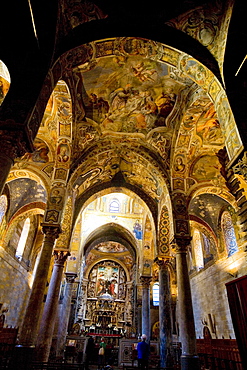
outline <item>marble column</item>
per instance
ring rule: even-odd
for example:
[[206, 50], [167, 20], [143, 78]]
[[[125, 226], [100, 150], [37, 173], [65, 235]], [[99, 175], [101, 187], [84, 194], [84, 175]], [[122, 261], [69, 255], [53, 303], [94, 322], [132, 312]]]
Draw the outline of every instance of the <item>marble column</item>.
[[43, 307], [42, 303], [47, 282], [48, 273], [54, 245], [55, 241], [58, 237], [61, 231], [59, 227], [43, 225], [42, 232], [43, 230], [44, 236], [43, 243], [40, 257], [35, 276], [31, 293], [19, 337], [19, 344], [15, 348], [15, 353], [13, 357], [15, 362], [15, 367], [17, 363], [23, 365], [22, 369], [27, 369], [28, 358], [32, 358], [36, 342], [41, 312]]
[[70, 314], [71, 306], [71, 301], [73, 289], [73, 284], [77, 275], [76, 273], [65, 272], [66, 280], [66, 284], [65, 288], [63, 301], [61, 307], [61, 308], [58, 314], [58, 324], [57, 339], [56, 350], [57, 356], [62, 356], [64, 349], [65, 345], [68, 326]]
[[177, 274], [178, 296], [178, 311], [179, 331], [179, 335], [182, 346], [181, 366], [181, 370], [199, 370], [200, 368], [199, 359], [197, 355], [196, 342], [195, 326], [194, 321], [192, 301], [190, 283], [187, 262], [187, 248], [190, 242], [191, 238], [189, 237], [176, 238], [176, 254]]
[[146, 334], [148, 343], [150, 339], [150, 283], [152, 279], [153, 278], [149, 277], [142, 276], [140, 280], [141, 280], [142, 286], [142, 333], [140, 334]]
[[169, 358], [171, 353], [172, 339], [171, 303], [170, 278], [168, 267], [169, 263], [169, 259], [162, 258], [158, 258], [154, 261], [159, 265], [159, 312], [160, 334], [160, 367], [164, 367], [169, 366]]
[[55, 250], [54, 253], [54, 259], [55, 259], [51, 278], [50, 282], [47, 296], [45, 304], [39, 332], [37, 344], [36, 359], [42, 362], [47, 362], [49, 358], [54, 328], [55, 324], [55, 320], [57, 312], [59, 295], [63, 272], [64, 264], [67, 258], [71, 254], [67, 251]]
[[28, 149], [25, 144], [25, 140], [23, 140], [23, 133], [20, 131], [16, 132], [14, 131], [1, 130], [0, 134], [1, 142], [0, 168], [0, 195], [1, 195], [11, 168], [14, 163], [14, 159], [21, 156], [25, 154]]

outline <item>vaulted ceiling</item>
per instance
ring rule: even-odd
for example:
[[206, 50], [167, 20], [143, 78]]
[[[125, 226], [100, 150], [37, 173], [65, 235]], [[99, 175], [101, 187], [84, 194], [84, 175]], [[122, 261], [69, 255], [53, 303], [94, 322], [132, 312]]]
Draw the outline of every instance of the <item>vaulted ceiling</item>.
[[[7, 181], [28, 178], [44, 188], [51, 197], [47, 206], [54, 205], [56, 194], [64, 198], [66, 194], [75, 194], [76, 200], [73, 210], [75, 222], [85, 202], [106, 189], [124, 188], [140, 197], [148, 205], [156, 224], [161, 205], [166, 202], [170, 191], [185, 193], [191, 199], [203, 193], [215, 194], [233, 204], [220, 171], [221, 165], [216, 154], [225, 146], [231, 164], [235, 161], [238, 155], [243, 149], [244, 139], [242, 133], [237, 129], [235, 119], [244, 115], [237, 108], [239, 104], [233, 92], [240, 89], [242, 85], [233, 81], [230, 76], [235, 72], [242, 59], [240, 51], [236, 51], [234, 62], [228, 51], [234, 44], [234, 35], [241, 34], [241, 25], [235, 22], [236, 13], [239, 17], [239, 7], [232, 1], [174, 1], [167, 4], [158, 1], [151, 4], [127, 1], [122, 4], [109, 1], [63, 1], [56, 2], [44, 1], [40, 5], [31, 2], [34, 20], [33, 26], [29, 7], [16, 2], [16, 11], [12, 14], [10, 4], [6, 4], [6, 13], [12, 15], [11, 22], [3, 20], [7, 36], [0, 41], [3, 46], [3, 60], [10, 73], [10, 88], [2, 104], [0, 112], [0, 127], [23, 130], [29, 141], [29, 152], [17, 159]], [[227, 96], [229, 90], [235, 104], [230, 104]], [[55, 207], [59, 213], [62, 208], [58, 203]]]

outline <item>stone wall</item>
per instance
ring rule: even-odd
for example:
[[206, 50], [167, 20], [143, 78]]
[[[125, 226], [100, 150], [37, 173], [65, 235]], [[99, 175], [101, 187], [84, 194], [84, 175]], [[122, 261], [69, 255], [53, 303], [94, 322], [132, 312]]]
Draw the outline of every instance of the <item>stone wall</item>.
[[0, 247], [0, 272], [1, 270], [0, 279], [0, 301], [4, 306], [8, 308], [8, 312], [5, 315], [5, 326], [20, 327], [28, 300], [30, 289], [28, 282], [29, 273], [21, 264], [17, 259], [9, 255], [4, 249]]
[[[239, 251], [230, 257], [219, 260], [214, 264], [198, 272], [191, 275], [191, 287], [196, 333], [197, 338], [203, 338], [203, 328], [206, 323], [209, 328], [213, 338], [230, 338], [234, 339], [235, 335], [233, 327], [228, 303], [226, 287], [225, 286], [226, 283], [242, 276], [246, 274], [246, 253], [243, 251]], [[211, 315], [212, 320], [212, 324], [211, 324], [209, 315]]]

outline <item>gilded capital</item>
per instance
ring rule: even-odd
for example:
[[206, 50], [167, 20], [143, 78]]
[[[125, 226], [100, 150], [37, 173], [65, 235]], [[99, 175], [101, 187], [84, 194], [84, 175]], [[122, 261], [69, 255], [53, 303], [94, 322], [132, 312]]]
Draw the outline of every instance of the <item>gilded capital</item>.
[[168, 257], [159, 256], [155, 258], [154, 261], [159, 267], [161, 270], [161, 268], [168, 267], [170, 260], [170, 258]]
[[186, 253], [189, 245], [191, 241], [192, 238], [190, 236], [187, 236], [183, 237], [175, 237], [174, 242], [176, 247], [176, 253]]
[[55, 249], [53, 253], [54, 254], [54, 258], [55, 260], [54, 265], [60, 266], [64, 266], [64, 264], [68, 256], [70, 256], [70, 252], [69, 251], [59, 250]]
[[141, 276], [140, 280], [143, 288], [149, 288], [150, 284], [151, 280], [152, 282], [152, 277], [145, 276]]
[[42, 226], [42, 231], [45, 235], [45, 236], [54, 240], [58, 238], [61, 231], [60, 225], [49, 225], [44, 223], [40, 226]]

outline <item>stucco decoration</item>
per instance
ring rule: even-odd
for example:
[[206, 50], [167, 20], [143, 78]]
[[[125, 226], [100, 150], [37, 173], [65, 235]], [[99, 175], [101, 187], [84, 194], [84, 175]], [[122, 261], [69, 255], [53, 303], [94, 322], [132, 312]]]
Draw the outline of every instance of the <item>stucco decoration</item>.
[[[158, 200], [163, 190], [167, 188], [161, 169], [157, 165], [153, 166], [150, 158], [143, 158], [142, 153], [138, 154], [130, 151], [126, 148], [120, 149], [118, 146], [110, 150], [98, 151], [98, 154], [93, 150], [88, 157], [73, 175], [72, 179], [73, 187], [77, 189], [79, 195], [86, 191], [90, 186], [112, 180], [117, 173], [121, 173], [127, 182], [142, 188], [154, 199]], [[93, 159], [89, 158], [92, 156]]]
[[222, 76], [223, 78], [223, 64], [226, 41], [226, 36], [231, 16], [234, 3], [234, 0], [223, 1], [221, 0], [198, 6], [197, 8], [189, 11], [165, 23], [168, 25], [176, 28], [184, 32], [198, 41], [209, 50], [218, 62]]

